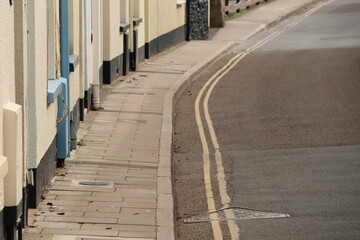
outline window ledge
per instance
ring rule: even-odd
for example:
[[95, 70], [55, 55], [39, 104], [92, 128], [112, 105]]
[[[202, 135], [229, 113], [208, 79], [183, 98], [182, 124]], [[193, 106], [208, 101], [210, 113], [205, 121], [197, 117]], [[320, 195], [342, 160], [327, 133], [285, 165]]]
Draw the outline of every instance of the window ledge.
[[8, 165], [7, 158], [3, 156], [0, 156], [0, 179], [2, 179], [7, 175], [8, 171]]
[[185, 4], [186, 4], [186, 0], [177, 0], [177, 6], [181, 6]]
[[62, 90], [62, 80], [58, 79], [52, 79], [48, 80], [48, 103], [54, 103], [58, 96]]
[[133, 21], [133, 25], [135, 26], [139, 26], [140, 24], [141, 22], [142, 24], [143, 19], [141, 18], [134, 18]]
[[74, 72], [78, 64], [79, 60], [79, 59], [78, 55], [69, 55], [69, 62], [70, 72]]
[[123, 33], [127, 31], [129, 28], [130, 30], [130, 24], [129, 23], [121, 22], [120, 25], [120, 32]]

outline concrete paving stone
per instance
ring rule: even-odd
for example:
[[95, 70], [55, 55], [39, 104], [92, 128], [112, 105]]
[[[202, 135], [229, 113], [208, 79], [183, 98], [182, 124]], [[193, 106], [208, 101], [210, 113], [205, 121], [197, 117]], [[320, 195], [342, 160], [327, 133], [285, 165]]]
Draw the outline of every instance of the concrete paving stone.
[[76, 186], [64, 185], [58, 184], [60, 185], [52, 185], [50, 189], [52, 190], [63, 191], [73, 191], [90, 192], [114, 192], [114, 189], [110, 188], [100, 187], [81, 186]]
[[77, 212], [71, 211], [53, 211], [55, 210], [47, 211], [42, 211], [44, 210], [40, 211], [37, 213], [41, 215], [39, 216], [67, 216], [76, 217], [80, 217], [84, 216], [85, 212], [83, 211], [75, 211]]
[[113, 166], [105, 167], [106, 166], [99, 168], [97, 175], [109, 175], [123, 173], [121, 174], [127, 173], [129, 172], [129, 168], [125, 167], [120, 168], [118, 167], [111, 167]]
[[129, 222], [122, 224], [127, 224], [148, 225], [154, 225], [155, 221], [155, 212], [150, 213], [146, 213], [142, 212], [138, 211], [140, 212], [135, 212], [130, 214], [121, 212], [122, 213], [111, 213], [93, 212], [89, 212], [85, 213], [85, 217], [98, 218], [110, 218], [129, 219]]
[[106, 160], [121, 161], [129, 163], [130, 159], [131, 159], [129, 155], [129, 157], [116, 156], [108, 155], [109, 156], [104, 156], [104, 158], [102, 159]]
[[105, 150], [93, 148], [88, 147], [84, 146], [86, 147], [81, 147], [77, 150], [76, 154], [82, 154], [80, 153], [87, 154], [96, 154], [96, 155], [105, 153]]
[[174, 229], [174, 223], [173, 218], [174, 220], [174, 214], [173, 209], [157, 209], [156, 218], [156, 222], [157, 226], [168, 227], [171, 229]]
[[98, 170], [86, 170], [74, 169], [70, 168], [67, 172], [67, 174], [86, 175], [94, 175], [98, 174]]
[[156, 203], [157, 201], [157, 197], [155, 196], [148, 197], [142, 196], [144, 197], [124, 197], [123, 202], [133, 202], [133, 203], [137, 202], [142, 203], [142, 202], [147, 203]]
[[139, 168], [129, 168], [128, 171], [130, 173], [137, 173], [152, 174], [156, 174], [157, 170], [155, 169]]
[[81, 200], [90, 202], [97, 201], [103, 201], [105, 198], [106, 201], [113, 202], [122, 202], [124, 199], [124, 197], [119, 195], [120, 194], [108, 194], [107, 193], [106, 198], [105, 197], [101, 195], [83, 196], [59, 196], [58, 195], [57, 200], [68, 200], [68, 201], [72, 200], [76, 201], [77, 200]]
[[160, 161], [159, 163], [158, 167], [159, 166], [157, 174], [158, 177], [169, 177], [169, 179], [172, 175], [171, 174], [172, 170], [170, 166], [168, 166], [167, 165], [167, 164], [164, 166], [167, 166], [167, 167], [163, 167], [164, 165], [163, 163], [162, 165]]
[[90, 230], [85, 230], [79, 229], [81, 230], [73, 229], [53, 229], [47, 228], [42, 231], [42, 234], [47, 234], [66, 235], [71, 235], [76, 236], [74, 235], [81, 236], [92, 236], [117, 237], [119, 233], [117, 232], [119, 231], [106, 230], [102, 230], [96, 229], [98, 230], [94, 230], [88, 229]]
[[100, 164], [109, 164], [114, 166], [121, 165], [129, 165], [129, 161], [121, 159], [117, 160], [116, 157], [110, 158], [112, 157], [105, 157], [102, 159], [77, 159], [77, 161], [83, 161], [87, 163], [91, 163]]
[[83, 164], [74, 163], [70, 163], [72, 164], [67, 164], [68, 167], [69, 165], [69, 171], [70, 169], [73, 170], [96, 170], [101, 166], [99, 165], [91, 164], [87, 164], [81, 163]]
[[140, 214], [156, 214], [156, 210], [154, 209], [146, 209], [130, 208], [122, 208], [120, 212], [120, 213], [125, 214], [137, 215]]
[[71, 181], [67, 180], [58, 180], [56, 181], [51, 183], [50, 186], [50, 187], [60, 185], [67, 186], [71, 185]]
[[79, 153], [76, 155], [76, 159], [100, 159], [104, 156], [103, 155], [99, 155], [85, 154]]
[[55, 200], [56, 198], [56, 196], [54, 195], [47, 195], [46, 198], [48, 200]]
[[133, 232], [155, 232], [155, 226], [149, 226], [135, 225], [131, 225], [123, 224], [125, 225], [113, 224], [88, 224], [86, 223], [81, 226], [81, 229], [86, 230], [96, 229], [103, 230], [112, 230], [116, 231]]
[[[29, 239], [27, 238], [28, 234], [37, 234], [41, 233], [43, 230], [43, 228], [41, 227], [28, 227], [25, 232], [26, 234], [25, 233], [26, 237], [23, 239]], [[37, 238], [32, 238], [35, 239], [37, 240]], [[35, 235], [37, 236], [39, 235]]]
[[100, 206], [114, 207], [127, 208], [139, 208], [154, 209], [157, 207], [156, 203], [148, 203], [150, 202], [144, 203], [125, 202], [114, 202], [100, 201], [96, 201], [98, 202], [93, 202], [88, 205], [91, 206], [95, 207]]
[[110, 138], [121, 138], [132, 139], [134, 138], [136, 133], [134, 132], [130, 132], [130, 131], [128, 132], [118, 133], [118, 132], [111, 134]]
[[105, 193], [101, 194], [97, 193], [93, 193], [93, 195], [92, 196], [100, 198], [100, 197], [104, 197], [102, 198], [108, 200], [111, 198], [122, 198], [126, 197], [139, 198], [156, 198], [156, 194], [152, 193], [131, 192], [129, 192], [131, 191], [116, 191], [118, 192], [107, 194]]
[[174, 230], [170, 227], [163, 227], [159, 226], [161, 227], [157, 227], [157, 238], [155, 239], [160, 240], [175, 240]]
[[130, 162], [137, 161], [135, 162], [151, 163], [156, 163], [158, 162], [158, 158], [156, 157], [151, 156], [147, 157], [141, 156], [141, 157], [134, 155], [136, 156], [131, 156]]
[[[158, 194], [158, 198], [157, 200], [159, 208], [160, 209], [173, 209], [174, 207], [173, 197], [172, 193], [168, 194]], [[126, 200], [125, 198], [124, 200]]]
[[58, 216], [47, 216], [49, 217], [45, 217], [44, 221], [47, 222], [56, 222], [75, 223], [115, 223], [117, 222], [117, 218], [101, 217], [84, 217]]
[[140, 215], [124, 214], [120, 214], [118, 220], [118, 224], [127, 224], [132, 225], [130, 224], [137, 225], [142, 225], [155, 226], [155, 214], [145, 215]]
[[120, 212], [120, 207], [108, 207], [98, 206], [94, 207], [94, 206], [89, 207], [73, 206], [55, 206], [51, 207], [49, 206], [45, 206], [40, 209], [42, 210], [53, 211], [60, 212], [64, 211], [79, 212], [87, 212], [91, 211], [100, 212], [107, 212], [116, 213]]
[[157, 188], [158, 194], [172, 194], [172, 182], [170, 177], [158, 177], [157, 180]]
[[157, 163], [155, 162], [144, 162], [134, 161], [130, 161], [129, 166], [134, 166], [149, 167], [155, 167], [153, 168], [157, 167]]
[[157, 151], [146, 151], [148, 152], [142, 151], [143, 152], [136, 151], [132, 151], [131, 154], [132, 158], [141, 158], [139, 159], [144, 158], [144, 159], [151, 158], [156, 158], [157, 161], [159, 154]]
[[57, 222], [39, 222], [35, 224], [37, 225], [36, 226], [41, 228], [62, 229], [81, 229], [81, 224], [75, 223]]
[[122, 149], [118, 149], [120, 150], [114, 150], [116, 151], [110, 150], [105, 152], [104, 156], [108, 157], [111, 156], [123, 158], [129, 158], [131, 154], [131, 149], [126, 149], [128, 150]]
[[153, 186], [148, 185], [144, 185], [136, 184], [138, 185], [134, 184], [136, 185], [115, 185], [116, 189], [116, 191], [134, 191], [138, 192], [138, 191], [146, 193], [150, 191], [152, 191], [150, 192], [156, 191], [156, 185], [151, 185]]
[[90, 196], [91, 194], [91, 192], [72, 191], [60, 191], [50, 190], [47, 195], [48, 196], [52, 195], [55, 196], [60, 196], [58, 195], [63, 196]]
[[144, 183], [147, 184], [149, 183], [150, 184], [156, 183], [156, 179], [139, 177], [126, 177], [125, 180], [127, 182], [134, 182], [138, 184]]
[[155, 239], [156, 235], [156, 232], [133, 232], [119, 231], [119, 237], [123, 237], [132, 239], [136, 240], [133, 238], [145, 238], [151, 240], [151, 239]]
[[88, 201], [78, 200], [48, 200], [50, 201], [46, 200], [44, 202], [45, 205], [56, 206], [58, 205], [63, 206], [67, 206], [65, 205], [72, 206], [88, 206], [89, 204], [89, 202]]

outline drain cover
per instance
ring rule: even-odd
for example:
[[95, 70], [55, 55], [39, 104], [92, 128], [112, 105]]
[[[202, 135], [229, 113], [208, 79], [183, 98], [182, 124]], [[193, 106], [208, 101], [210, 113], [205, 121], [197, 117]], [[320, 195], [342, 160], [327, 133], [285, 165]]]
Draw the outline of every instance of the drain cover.
[[112, 182], [100, 181], [83, 180], [74, 180], [73, 178], [71, 185], [72, 186], [84, 186], [101, 187], [113, 187], [113, 183]]
[[[284, 218], [288, 218], [291, 216], [287, 214], [277, 213], [273, 213], [255, 210], [251, 209], [239, 208], [226, 208], [228, 209], [224, 209], [209, 213], [197, 215], [184, 220], [185, 223], [195, 223], [208, 222], [214, 219], [217, 221], [236, 220], [240, 220], [261, 219], [265, 219]], [[228, 216], [230, 212], [232, 216], [235, 216], [232, 218], [228, 218]]]
[[79, 185], [90, 186], [108, 186], [111, 184], [108, 182], [103, 182], [87, 181], [81, 181], [80, 180]]

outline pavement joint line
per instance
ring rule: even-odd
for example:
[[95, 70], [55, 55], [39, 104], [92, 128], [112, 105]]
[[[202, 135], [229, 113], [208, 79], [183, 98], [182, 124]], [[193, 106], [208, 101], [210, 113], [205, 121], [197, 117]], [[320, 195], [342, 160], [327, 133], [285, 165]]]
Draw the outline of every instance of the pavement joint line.
[[157, 169], [157, 167], [156, 166], [140, 165], [123, 164], [107, 163], [95, 162], [87, 161], [83, 161], [69, 160], [71, 161], [66, 161], [67, 163], [80, 165], [83, 164], [94, 165], [99, 166], [100, 164], [100, 168], [102, 166], [122, 167], [133, 168], [152, 169]]

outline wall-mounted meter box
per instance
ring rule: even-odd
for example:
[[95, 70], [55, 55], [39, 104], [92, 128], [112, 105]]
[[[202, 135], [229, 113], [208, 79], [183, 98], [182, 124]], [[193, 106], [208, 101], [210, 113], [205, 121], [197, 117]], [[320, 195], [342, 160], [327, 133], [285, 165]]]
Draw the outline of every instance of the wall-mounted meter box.
[[22, 110], [21, 106], [13, 103], [10, 103], [5, 106], [3, 114], [4, 122], [3, 120], [4, 128], [4, 154], [7, 158], [8, 168], [8, 172], [4, 179], [5, 208], [6, 207], [15, 207], [19, 206], [22, 200], [23, 167], [23, 163], [22, 159], [23, 155], [22, 150]]

